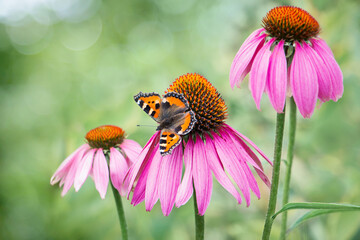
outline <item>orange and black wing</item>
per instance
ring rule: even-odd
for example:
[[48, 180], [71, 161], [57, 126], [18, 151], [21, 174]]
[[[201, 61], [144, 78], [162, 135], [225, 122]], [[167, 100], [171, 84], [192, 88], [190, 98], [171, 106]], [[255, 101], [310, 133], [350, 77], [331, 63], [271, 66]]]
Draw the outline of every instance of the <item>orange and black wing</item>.
[[174, 125], [174, 130], [177, 134], [181, 135], [185, 135], [189, 133], [193, 128], [197, 120], [196, 120], [194, 112], [192, 110], [188, 110], [190, 111], [185, 112], [183, 116], [182, 118], [181, 116], [181, 120], [175, 122]]
[[163, 129], [161, 133], [160, 140], [160, 154], [163, 156], [171, 154], [173, 149], [178, 146], [181, 142], [181, 137], [177, 134], [171, 130], [167, 129]]
[[179, 108], [184, 109], [184, 111], [189, 108], [189, 106], [188, 102], [185, 97], [181, 94], [174, 92], [170, 92], [166, 94], [165, 94], [162, 101], [162, 108], [166, 109], [170, 107], [175, 108]]
[[161, 98], [159, 94], [155, 93], [145, 93], [139, 92], [138, 94], [134, 96], [134, 99], [137, 104], [150, 116], [156, 121], [158, 121], [160, 110], [161, 102]]

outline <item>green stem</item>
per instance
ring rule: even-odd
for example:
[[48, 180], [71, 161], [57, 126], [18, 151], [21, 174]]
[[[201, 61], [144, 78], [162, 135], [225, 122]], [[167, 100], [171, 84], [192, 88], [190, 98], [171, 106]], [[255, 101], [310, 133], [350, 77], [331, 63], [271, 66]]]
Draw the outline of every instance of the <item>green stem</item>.
[[272, 176], [272, 182], [270, 192], [269, 204], [264, 226], [262, 239], [267, 240], [269, 239], [273, 222], [272, 215], [274, 215], [276, 206], [277, 196], [279, 181], [280, 168], [281, 156], [283, 136], [285, 117], [285, 106], [283, 113], [277, 113], [276, 128], [275, 144], [274, 151], [274, 158]]
[[[127, 223], [126, 223], [124, 211], [121, 198], [119, 193], [115, 187], [112, 184], [110, 178], [110, 183], [116, 205], [118, 216], [120, 224], [121, 231], [122, 237], [123, 240], [128, 240]], [[107, 158], [108, 165], [109, 167], [109, 158], [108, 154], [105, 154], [106, 160]]]
[[[296, 105], [292, 96], [290, 99], [290, 113], [289, 134], [289, 141], [287, 155], [287, 166], [285, 176], [284, 188], [283, 193], [283, 200], [282, 204], [283, 206], [288, 203], [290, 186], [291, 172], [293, 160], [294, 146], [295, 141], [296, 125]], [[280, 238], [281, 240], [285, 240], [286, 236], [287, 224], [287, 212], [284, 212], [282, 215], [281, 231]]]
[[197, 204], [196, 195], [195, 189], [193, 195], [194, 195], [193, 200], [194, 198], [194, 206], [195, 224], [195, 231], [196, 229], [195, 235], [195, 239], [198, 240], [204, 240], [204, 215], [202, 216], [199, 215]]
[[125, 218], [124, 211], [121, 198], [118, 192], [114, 187], [112, 184], [110, 184], [112, 189], [116, 205], [119, 219], [122, 236], [122, 238], [123, 240], [127, 240], [128, 239], [127, 224]]

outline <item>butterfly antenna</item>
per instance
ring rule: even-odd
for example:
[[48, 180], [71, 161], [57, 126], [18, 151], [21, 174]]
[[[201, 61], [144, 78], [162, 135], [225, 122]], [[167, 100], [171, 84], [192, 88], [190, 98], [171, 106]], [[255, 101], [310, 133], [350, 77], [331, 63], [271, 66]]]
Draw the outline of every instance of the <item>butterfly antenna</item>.
[[147, 127], [157, 127], [153, 125], [135, 125], [138, 127], [144, 127], [142, 126]]

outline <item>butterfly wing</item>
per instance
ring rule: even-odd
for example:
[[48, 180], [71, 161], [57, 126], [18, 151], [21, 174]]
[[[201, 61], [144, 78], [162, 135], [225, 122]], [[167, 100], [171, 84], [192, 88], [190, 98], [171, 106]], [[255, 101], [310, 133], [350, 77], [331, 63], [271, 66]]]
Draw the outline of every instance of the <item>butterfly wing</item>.
[[174, 92], [168, 92], [164, 97], [162, 101], [161, 108], [161, 119], [172, 119], [170, 126], [165, 127], [171, 130], [180, 135], [184, 135], [189, 133], [193, 128], [197, 121], [195, 117], [195, 113], [189, 109], [189, 104], [185, 97], [181, 94]]
[[139, 92], [138, 94], [134, 96], [134, 99], [137, 104], [151, 117], [156, 121], [159, 122], [160, 110], [161, 102], [161, 98], [159, 94], [155, 93], [145, 93]]
[[163, 156], [171, 154], [173, 149], [178, 146], [181, 142], [181, 137], [176, 133], [172, 130], [168, 129], [163, 129], [161, 133], [160, 140], [160, 154]]
[[183, 95], [175, 92], [170, 92], [166, 94], [165, 94], [162, 101], [162, 107], [163, 109], [172, 108], [177, 108], [187, 110], [189, 107], [188, 101], [186, 99]]
[[179, 134], [180, 135], [185, 135], [189, 133], [193, 128], [197, 120], [196, 120], [194, 112], [190, 110], [182, 114], [181, 118], [179, 118], [179, 120], [174, 122], [174, 126], [173, 126], [175, 133]]

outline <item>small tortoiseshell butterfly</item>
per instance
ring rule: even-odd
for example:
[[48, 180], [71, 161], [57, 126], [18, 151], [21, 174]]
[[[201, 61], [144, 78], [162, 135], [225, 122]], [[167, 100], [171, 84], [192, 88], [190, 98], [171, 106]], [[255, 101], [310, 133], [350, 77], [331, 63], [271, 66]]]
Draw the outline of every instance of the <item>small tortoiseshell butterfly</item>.
[[181, 143], [181, 139], [180, 135], [187, 135], [192, 129], [196, 122], [195, 114], [189, 107], [188, 102], [183, 95], [175, 92], [169, 92], [161, 99], [160, 95], [156, 93], [143, 93], [141, 92], [134, 96], [134, 99], [141, 108], [159, 124], [156, 130], [161, 130], [160, 143], [160, 152], [162, 156], [164, 156], [171, 153], [173, 149]]

